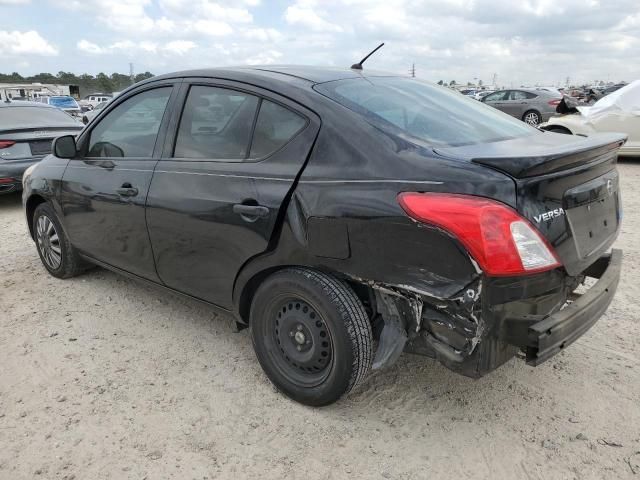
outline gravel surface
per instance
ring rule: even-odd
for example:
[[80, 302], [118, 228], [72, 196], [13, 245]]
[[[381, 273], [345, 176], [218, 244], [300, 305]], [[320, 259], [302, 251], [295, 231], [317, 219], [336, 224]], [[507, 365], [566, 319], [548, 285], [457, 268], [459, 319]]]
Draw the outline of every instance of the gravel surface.
[[625, 250], [623, 276], [616, 298], [606, 314], [588, 333], [561, 354], [536, 369], [516, 359], [479, 381], [458, 376], [428, 358], [404, 354], [394, 367], [373, 374], [347, 398], [329, 408], [313, 409], [296, 404], [274, 391], [255, 359], [248, 332], [232, 333], [229, 318], [218, 316], [201, 304], [182, 299], [100, 269], [64, 282], [47, 275], [28, 236], [18, 196], [0, 196], [0, 479], [156, 479], [271, 478], [314, 479], [365, 478], [407, 479], [428, 478], [614, 479], [640, 478], [640, 247], [640, 162], [626, 161], [620, 165], [625, 216], [617, 246]]

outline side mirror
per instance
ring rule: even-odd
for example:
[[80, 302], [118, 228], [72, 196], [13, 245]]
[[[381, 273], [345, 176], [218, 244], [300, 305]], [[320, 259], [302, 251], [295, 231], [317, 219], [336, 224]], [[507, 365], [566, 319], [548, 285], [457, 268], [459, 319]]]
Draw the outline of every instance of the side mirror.
[[66, 135], [64, 136], [58, 137], [53, 140], [52, 149], [53, 152], [56, 157], [64, 159], [71, 159], [76, 157], [77, 153], [77, 149], [74, 135]]

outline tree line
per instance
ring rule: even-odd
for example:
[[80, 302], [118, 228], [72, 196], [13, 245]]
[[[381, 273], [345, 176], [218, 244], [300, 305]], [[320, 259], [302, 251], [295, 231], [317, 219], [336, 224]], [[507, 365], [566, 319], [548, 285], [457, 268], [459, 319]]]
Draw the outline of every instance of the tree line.
[[136, 74], [133, 82], [129, 75], [114, 73], [110, 75], [101, 72], [94, 76], [86, 73], [79, 75], [69, 72], [60, 71], [56, 76], [50, 73], [41, 73], [31, 76], [23, 76], [16, 72], [9, 74], [0, 73], [0, 83], [40, 83], [70, 85], [76, 85], [80, 87], [81, 94], [96, 92], [110, 93], [120, 91], [137, 82], [153, 77], [153, 73], [147, 72]]

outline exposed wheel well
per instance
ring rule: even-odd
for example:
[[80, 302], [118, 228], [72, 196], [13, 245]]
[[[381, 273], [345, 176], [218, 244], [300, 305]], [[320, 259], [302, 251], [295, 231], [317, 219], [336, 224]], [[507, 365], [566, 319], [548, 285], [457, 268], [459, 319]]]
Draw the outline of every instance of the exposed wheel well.
[[262, 271], [254, 275], [244, 286], [238, 302], [238, 312], [241, 319], [245, 324], [249, 324], [251, 302], [255, 293], [262, 282], [269, 276], [277, 271], [289, 266], [279, 266], [277, 267], [273, 267]]
[[38, 195], [33, 195], [27, 200], [25, 210], [26, 208], [26, 215], [29, 231], [32, 239], [34, 238], [33, 229], [33, 218], [35, 210], [39, 205], [46, 202], [44, 198]]
[[563, 126], [555, 125], [550, 125], [552, 126], [547, 126], [544, 130], [557, 133], [567, 134], [571, 135], [572, 133], [569, 129]]
[[[280, 265], [282, 266], [272, 267], [255, 274], [244, 286], [238, 302], [238, 312], [242, 321], [247, 325], [249, 324], [251, 303], [256, 291], [266, 278], [280, 270], [293, 267], [300, 267], [297, 265]], [[367, 288], [362, 285], [343, 278], [352, 288], [364, 305], [370, 318], [373, 315], [371, 303], [372, 293], [370, 288]], [[299, 266], [302, 268], [311, 268], [313, 267]], [[332, 272], [324, 272], [330, 274]], [[339, 278], [341, 276], [334, 275]]]

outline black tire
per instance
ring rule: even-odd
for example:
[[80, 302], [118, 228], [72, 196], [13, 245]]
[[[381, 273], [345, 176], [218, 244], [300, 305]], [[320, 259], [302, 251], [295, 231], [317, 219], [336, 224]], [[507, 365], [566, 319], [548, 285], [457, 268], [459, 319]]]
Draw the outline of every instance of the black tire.
[[540, 113], [538, 111], [534, 110], [529, 110], [524, 113], [522, 119], [524, 122], [530, 125], [536, 126], [542, 123], [542, 117]]
[[[52, 207], [46, 203], [41, 203], [35, 210], [33, 218], [33, 227], [34, 237], [39, 256], [44, 266], [51, 275], [58, 278], [70, 278], [84, 271], [88, 267], [87, 263], [82, 260], [75, 249], [69, 241]], [[44, 224], [46, 227], [44, 229], [48, 239], [43, 238], [42, 232]], [[57, 238], [50, 235], [52, 231]], [[48, 252], [47, 246], [52, 249]], [[59, 257], [59, 262], [54, 261]]]
[[327, 274], [304, 268], [288, 268], [277, 272], [263, 281], [253, 298], [250, 316], [250, 330], [256, 355], [267, 376], [279, 390], [292, 399], [309, 406], [323, 406], [334, 402], [347, 393], [365, 377], [371, 366], [373, 354], [371, 326], [363, 305], [349, 285]]

